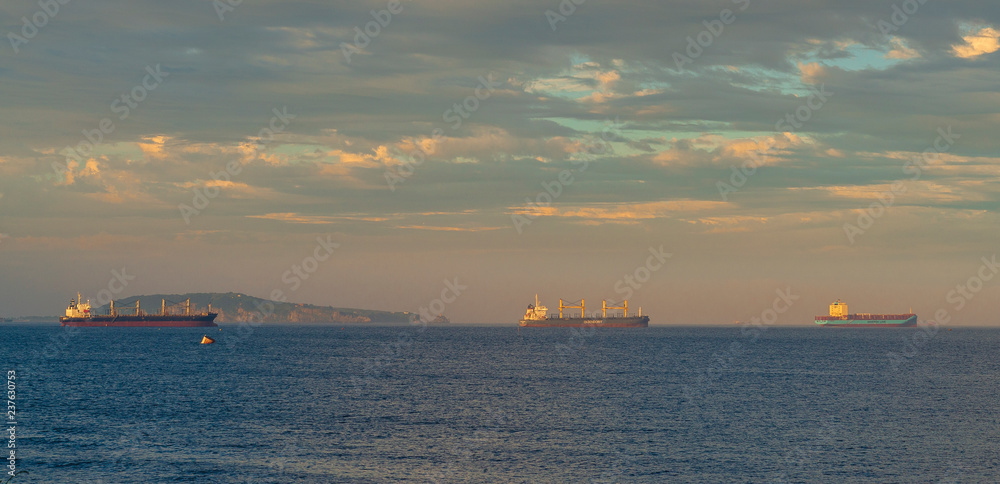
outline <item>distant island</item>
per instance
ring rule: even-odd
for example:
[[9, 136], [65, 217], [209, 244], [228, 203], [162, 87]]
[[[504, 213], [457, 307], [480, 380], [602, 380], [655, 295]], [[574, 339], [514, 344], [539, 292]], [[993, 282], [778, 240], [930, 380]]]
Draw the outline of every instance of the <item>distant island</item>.
[[[120, 312], [124, 311], [138, 300], [142, 310], [148, 313], [159, 313], [164, 299], [167, 305], [182, 304], [190, 298], [191, 311], [205, 311], [211, 304], [211, 310], [218, 313], [216, 323], [236, 323], [262, 320], [259, 315], [263, 314], [263, 322], [271, 324], [294, 323], [408, 323], [419, 317], [413, 312], [392, 312], [375, 310], [335, 307], [272, 301], [243, 294], [242, 293], [220, 293], [159, 294], [136, 296], [115, 300], [116, 309]], [[95, 309], [98, 314], [108, 314], [109, 304]], [[171, 309], [176, 311], [177, 306]]]
[[58, 322], [58, 316], [20, 316], [18, 317], [8, 317], [0, 318], [0, 323], [4, 323], [25, 324], [25, 323], [32, 324], [47, 323]]

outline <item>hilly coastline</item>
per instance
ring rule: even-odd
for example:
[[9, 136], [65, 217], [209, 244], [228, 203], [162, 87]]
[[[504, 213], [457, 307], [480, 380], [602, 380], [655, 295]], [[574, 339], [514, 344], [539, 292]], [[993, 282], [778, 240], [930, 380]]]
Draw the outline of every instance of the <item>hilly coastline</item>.
[[[185, 300], [190, 299], [192, 313], [206, 311], [210, 303], [212, 311], [219, 313], [216, 322], [221, 323], [256, 322], [262, 319], [264, 323], [276, 324], [289, 323], [407, 323], [414, 319], [415, 314], [410, 312], [392, 312], [375, 310], [335, 307], [272, 301], [243, 294], [242, 293], [220, 293], [154, 294], [115, 300], [117, 311], [122, 312], [129, 306], [134, 306], [137, 299], [143, 311], [150, 313], [159, 313], [164, 299], [167, 305], [177, 304], [170, 311], [183, 311]], [[109, 304], [96, 309], [100, 315], [108, 312]]]

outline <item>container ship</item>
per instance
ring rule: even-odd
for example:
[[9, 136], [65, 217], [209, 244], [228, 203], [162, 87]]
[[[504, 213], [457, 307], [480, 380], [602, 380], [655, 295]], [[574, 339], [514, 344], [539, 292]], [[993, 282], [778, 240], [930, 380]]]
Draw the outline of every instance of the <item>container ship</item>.
[[831, 327], [911, 327], [917, 324], [917, 315], [912, 313], [900, 314], [873, 314], [867, 313], [849, 314], [847, 304], [838, 299], [829, 306], [829, 316], [816, 316], [814, 323], [822, 326]]
[[140, 308], [138, 298], [133, 308], [130, 304], [126, 310], [119, 312], [113, 300], [110, 305], [109, 313], [105, 315], [95, 314], [92, 310], [89, 299], [84, 304], [78, 292], [76, 299], [72, 299], [66, 311], [66, 315], [59, 318], [61, 326], [92, 327], [218, 327], [214, 321], [218, 314], [211, 311], [211, 304], [206, 312], [198, 313], [191, 313], [190, 298], [184, 304], [183, 314], [180, 309], [174, 309], [181, 304], [167, 306], [166, 299], [162, 301], [161, 312], [157, 314], [147, 314]]
[[[529, 304], [524, 317], [518, 322], [521, 327], [648, 327], [649, 317], [642, 315], [641, 306], [637, 315], [628, 316], [628, 305], [626, 300], [622, 306], [608, 306], [606, 300], [603, 302], [601, 316], [586, 317], [585, 310], [585, 301], [581, 299], [579, 305], [566, 305], [561, 298], [559, 304], [559, 318], [547, 316], [547, 307], [540, 305], [536, 294], [534, 304]], [[580, 309], [580, 317], [563, 317], [563, 309]], [[608, 316], [607, 311], [621, 309], [623, 313], [616, 315]]]

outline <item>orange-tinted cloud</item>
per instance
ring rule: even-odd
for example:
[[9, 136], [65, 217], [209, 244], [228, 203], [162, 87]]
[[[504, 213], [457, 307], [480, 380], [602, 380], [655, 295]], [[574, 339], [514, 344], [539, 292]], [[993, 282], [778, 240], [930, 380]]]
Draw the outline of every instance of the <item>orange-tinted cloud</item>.
[[822, 64], [814, 62], [812, 63], [800, 63], [798, 65], [800, 72], [800, 78], [803, 83], [808, 84], [816, 84], [821, 83], [828, 73], [827, 69]]
[[916, 50], [909, 47], [903, 42], [903, 40], [897, 37], [893, 37], [890, 41], [891, 49], [884, 57], [890, 59], [898, 59], [902, 60], [921, 57], [920, 55]]
[[701, 200], [671, 200], [667, 201], [624, 203], [601, 203], [562, 207], [508, 207], [508, 214], [546, 217], [550, 216], [579, 219], [589, 224], [606, 223], [638, 223], [639, 221], [667, 217], [677, 213], [687, 213], [719, 209], [729, 206], [728, 202]]
[[261, 215], [248, 215], [247, 218], [253, 218], [303, 224], [329, 224], [341, 221], [353, 221], [382, 222], [394, 218], [389, 216], [344, 215], [336, 216], [312, 215], [301, 214], [293, 212], [284, 212], [282, 213], [272, 213]]
[[959, 45], [954, 45], [952, 51], [953, 55], [960, 58], [971, 58], [990, 53], [1000, 50], [1000, 31], [991, 27], [983, 27], [971, 32], [963, 37], [965, 44]]

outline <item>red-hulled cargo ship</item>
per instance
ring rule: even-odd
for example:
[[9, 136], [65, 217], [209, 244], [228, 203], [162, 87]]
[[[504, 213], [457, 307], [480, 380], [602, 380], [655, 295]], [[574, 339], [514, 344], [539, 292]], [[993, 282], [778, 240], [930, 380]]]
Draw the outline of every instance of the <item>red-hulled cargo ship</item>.
[[[623, 306], [607, 306], [607, 300], [602, 305], [602, 311], [600, 316], [586, 317], [584, 300], [580, 300], [580, 304], [566, 305], [560, 298], [559, 317], [552, 317], [547, 315], [547, 308], [539, 303], [538, 297], [536, 294], [534, 304], [528, 305], [525, 316], [518, 322], [521, 327], [616, 327], [620, 328], [627, 327], [648, 327], [649, 317], [642, 315], [641, 306], [637, 315], [628, 316], [628, 301], [624, 301]], [[563, 309], [580, 309], [580, 317], [563, 317]], [[606, 313], [610, 310], [621, 309], [623, 313], [610, 316]]]
[[59, 318], [61, 326], [90, 327], [218, 327], [214, 321], [218, 314], [210, 310], [200, 313], [191, 313], [190, 300], [186, 301], [183, 315], [172, 312], [164, 299], [160, 314], [147, 314], [141, 310], [137, 299], [134, 308], [129, 305], [128, 314], [121, 313], [116, 309], [114, 301], [111, 302], [109, 313], [105, 315], [98, 315], [93, 312], [89, 300], [84, 303], [78, 294], [76, 299], [72, 299], [66, 311], [66, 315]]

